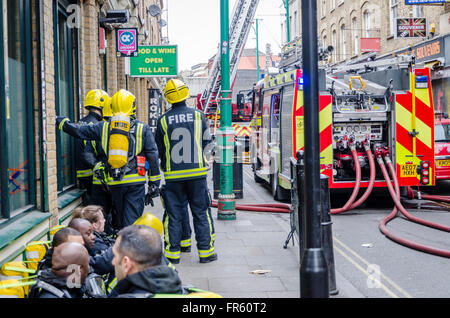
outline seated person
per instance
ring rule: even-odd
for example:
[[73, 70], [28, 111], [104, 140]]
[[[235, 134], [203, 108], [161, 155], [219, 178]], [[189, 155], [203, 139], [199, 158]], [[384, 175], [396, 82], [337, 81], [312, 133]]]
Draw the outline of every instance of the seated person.
[[72, 228], [76, 230], [81, 234], [84, 241], [84, 244], [89, 253], [89, 255], [93, 256], [92, 251], [91, 253], [95, 240], [95, 236], [93, 230], [92, 224], [87, 220], [80, 218], [73, 218], [69, 223], [68, 227]]
[[113, 245], [115, 241], [114, 239], [108, 237], [104, 231], [105, 227], [105, 219], [102, 207], [97, 205], [90, 205], [83, 208], [80, 207], [75, 210], [72, 215], [72, 219], [79, 218], [85, 219], [89, 221], [92, 225], [95, 237], [94, 244], [90, 251], [90, 255], [96, 255], [107, 249]]
[[80, 233], [76, 230], [72, 228], [67, 227], [60, 230], [54, 234], [51, 247], [46, 253], [42, 260], [39, 262], [37, 270], [43, 270], [49, 268], [51, 268], [52, 264], [52, 257], [54, 248], [66, 242], [75, 242], [79, 243], [83, 245], [84, 241]]
[[89, 255], [86, 249], [82, 244], [73, 242], [67, 242], [61, 244], [54, 249], [52, 260], [52, 267], [38, 273], [37, 282], [30, 292], [30, 298], [83, 298], [83, 285], [89, 272]]
[[150, 297], [156, 293], [163, 294], [179, 294], [183, 293], [182, 283], [176, 271], [162, 263], [162, 242], [159, 233], [155, 230], [144, 225], [131, 225], [121, 230], [113, 247], [113, 251], [114, 257], [112, 263], [115, 269], [115, 273], [118, 282], [116, 286], [112, 291], [109, 297], [119, 297], [123, 298], [132, 297]]

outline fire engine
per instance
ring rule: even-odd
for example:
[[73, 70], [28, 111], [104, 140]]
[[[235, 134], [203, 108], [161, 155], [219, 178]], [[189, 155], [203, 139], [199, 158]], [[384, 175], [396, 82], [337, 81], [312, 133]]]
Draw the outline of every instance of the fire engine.
[[447, 114], [437, 114], [435, 122], [435, 142], [436, 176], [436, 180], [450, 180], [450, 120]]
[[[320, 71], [320, 91], [319, 104], [321, 173], [328, 176], [330, 189], [351, 189], [358, 194], [358, 190], [365, 188], [370, 191], [374, 188], [387, 186], [383, 172], [375, 163], [375, 159], [383, 158], [387, 160], [392, 160], [399, 186], [431, 186], [435, 184], [434, 122], [434, 112], [429, 69], [416, 67], [413, 56], [399, 56], [385, 61], [375, 61]], [[250, 143], [250, 159], [256, 182], [265, 182], [269, 184], [275, 200], [287, 199], [290, 195], [291, 181], [291, 157], [295, 158], [298, 151], [304, 149], [304, 130], [303, 75], [299, 67], [274, 76], [267, 77], [256, 84], [253, 94], [253, 109], [252, 132]]]

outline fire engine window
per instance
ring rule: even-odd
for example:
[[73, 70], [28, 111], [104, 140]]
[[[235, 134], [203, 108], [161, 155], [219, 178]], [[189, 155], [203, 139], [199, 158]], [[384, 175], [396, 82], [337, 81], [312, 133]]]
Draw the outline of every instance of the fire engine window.
[[275, 115], [279, 115], [280, 111], [280, 94], [276, 94], [272, 96], [272, 114]]
[[450, 142], [450, 124], [437, 124], [439, 125], [435, 125], [435, 141], [438, 142]]

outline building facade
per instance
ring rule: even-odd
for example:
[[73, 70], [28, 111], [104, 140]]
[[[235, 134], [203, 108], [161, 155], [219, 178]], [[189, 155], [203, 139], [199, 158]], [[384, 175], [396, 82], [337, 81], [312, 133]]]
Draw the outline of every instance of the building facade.
[[[119, 27], [135, 27], [139, 29], [139, 45], [161, 44], [161, 31], [160, 16], [152, 17], [148, 9], [152, 4], [162, 8], [163, 0], [0, 0], [0, 96], [0, 194], [0, 264], [21, 252], [25, 243], [39, 238], [46, 234], [49, 228], [62, 222], [80, 202], [80, 192], [77, 188], [74, 158], [74, 143], [72, 138], [56, 130], [55, 123], [56, 116], [63, 115], [76, 122], [87, 113], [84, 107], [84, 97], [89, 90], [99, 88], [108, 92], [111, 96], [121, 88], [130, 90], [137, 98], [137, 118], [148, 123], [150, 90], [162, 90], [163, 81], [145, 78], [130, 78], [125, 71], [125, 58], [116, 58], [116, 46], [115, 29]], [[104, 18], [107, 12], [114, 10], [129, 10], [129, 20], [127, 24], [116, 24], [101, 23], [99, 19]]]

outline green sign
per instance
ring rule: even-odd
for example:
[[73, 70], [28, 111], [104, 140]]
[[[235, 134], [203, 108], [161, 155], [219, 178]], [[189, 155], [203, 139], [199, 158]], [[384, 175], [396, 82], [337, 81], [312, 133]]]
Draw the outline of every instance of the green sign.
[[130, 57], [130, 76], [135, 77], [175, 77], [178, 75], [177, 66], [177, 45], [162, 45], [160, 46], [139, 46], [138, 56], [134, 57]]

